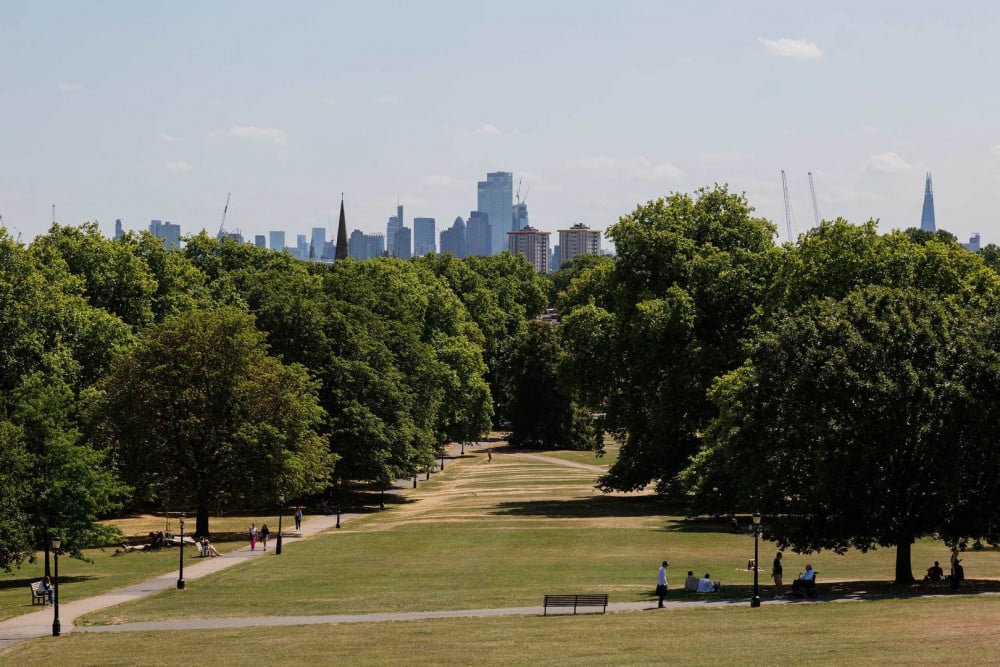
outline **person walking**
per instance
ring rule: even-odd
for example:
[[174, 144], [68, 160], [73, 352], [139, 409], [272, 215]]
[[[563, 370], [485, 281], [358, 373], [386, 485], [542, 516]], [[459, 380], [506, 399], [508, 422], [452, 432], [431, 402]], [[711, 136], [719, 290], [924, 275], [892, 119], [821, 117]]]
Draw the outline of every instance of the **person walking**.
[[266, 523], [262, 525], [259, 532], [260, 540], [264, 551], [268, 550], [267, 549], [267, 544], [270, 532], [268, 527]]
[[249, 531], [250, 545], [251, 551], [254, 551], [258, 537], [258, 530], [254, 523], [252, 523]]
[[301, 527], [302, 517], [303, 519], [303, 513], [301, 508], [298, 508], [295, 515], [295, 527], [296, 531], [300, 531]]
[[658, 603], [658, 608], [664, 608], [664, 601], [667, 595], [668, 586], [667, 583], [667, 568], [669, 565], [668, 561], [664, 560], [661, 565], [658, 571], [658, 582], [656, 588], [656, 592], [659, 600]]
[[953, 547], [951, 555], [951, 566], [950, 579], [949, 581], [951, 590], [958, 590], [960, 582], [964, 579], [964, 569], [961, 563], [961, 558], [959, 558], [959, 551], [958, 547]]
[[774, 599], [783, 599], [783, 582], [782, 578], [783, 574], [782, 561], [782, 552], [778, 551], [774, 559], [772, 569], [772, 575], [775, 586], [775, 591]]

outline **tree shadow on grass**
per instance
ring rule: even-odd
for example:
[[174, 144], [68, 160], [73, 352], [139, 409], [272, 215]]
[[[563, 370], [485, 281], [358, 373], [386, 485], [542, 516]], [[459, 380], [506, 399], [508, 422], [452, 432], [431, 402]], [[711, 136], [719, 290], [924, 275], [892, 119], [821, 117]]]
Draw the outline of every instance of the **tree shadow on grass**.
[[648, 496], [627, 497], [615, 496], [594, 496], [585, 498], [563, 500], [513, 501], [499, 503], [492, 513], [497, 515], [516, 516], [540, 516], [548, 518], [578, 518], [635, 517], [661, 515], [669, 511], [662, 501]]
[[[41, 580], [41, 575], [33, 577], [21, 577], [14, 579], [10, 579], [0, 580], [0, 589], [11, 589], [30, 586], [34, 582]], [[77, 576], [59, 576], [59, 582], [60, 586], [68, 584], [78, 583], [96, 579], [97, 577], [89, 575], [79, 575]]]
[[[860, 580], [825, 583], [819, 583], [816, 590], [817, 596], [813, 598], [793, 595], [791, 582], [786, 582], [785, 589], [787, 602], [818, 602], [844, 600], [863, 600], [904, 599], [945, 596], [992, 594], [1000, 592], [1000, 580], [964, 580], [958, 591], [953, 591], [944, 583], [931, 584], [921, 581], [906, 585], [898, 585], [890, 581]], [[753, 585], [728, 585], [722, 580], [723, 587], [719, 593], [700, 594], [679, 589], [668, 591], [668, 600], [678, 602], [748, 602], [753, 595]], [[758, 589], [760, 597], [765, 601], [770, 600], [774, 590], [769, 577], [765, 580], [761, 570], [761, 582]], [[649, 596], [655, 598], [655, 590], [650, 589]]]

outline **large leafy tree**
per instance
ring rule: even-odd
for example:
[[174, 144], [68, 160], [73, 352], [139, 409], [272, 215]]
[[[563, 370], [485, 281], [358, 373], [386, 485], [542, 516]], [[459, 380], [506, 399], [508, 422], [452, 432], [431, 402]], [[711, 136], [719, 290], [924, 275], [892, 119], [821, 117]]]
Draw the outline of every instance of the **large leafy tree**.
[[1000, 356], [983, 345], [982, 318], [962, 306], [956, 297], [941, 297], [924, 290], [865, 287], [852, 291], [843, 299], [816, 300], [787, 316], [758, 341], [747, 364], [724, 377], [713, 391], [721, 412], [706, 433], [707, 446], [688, 472], [701, 508], [728, 512], [734, 507], [768, 514], [768, 533], [781, 544], [800, 550], [897, 547], [895, 577], [898, 582], [913, 581], [909, 550], [915, 538], [935, 530], [955, 538], [961, 533], [988, 534], [1000, 516], [983, 499], [997, 499], [998, 472], [995, 449], [1000, 430], [994, 398], [1000, 388]]
[[145, 330], [136, 346], [118, 360], [101, 384], [96, 408], [103, 418], [103, 433], [114, 444], [120, 469], [141, 499], [177, 509], [196, 508], [196, 533], [209, 534], [208, 509], [222, 493], [240, 507], [271, 504], [281, 495], [294, 496], [324, 489], [335, 461], [318, 429], [324, 416], [316, 395], [317, 387], [301, 365], [286, 365], [268, 355], [263, 335], [255, 329], [253, 317], [240, 309], [225, 306], [218, 309], [189, 311], [171, 316]]
[[744, 359], [743, 346], [770, 282], [776, 252], [772, 241], [774, 229], [770, 222], [754, 217], [745, 198], [719, 186], [697, 191], [694, 196], [676, 194], [641, 205], [607, 231], [619, 253], [612, 267], [598, 264], [568, 285], [563, 319], [569, 356], [564, 373], [575, 382], [577, 394], [588, 398], [594, 411], [605, 411], [607, 428], [623, 443], [618, 460], [601, 480], [603, 489], [633, 491], [655, 480], [667, 488], [700, 446], [699, 435], [716, 412], [705, 394], [715, 376], [737, 367]]

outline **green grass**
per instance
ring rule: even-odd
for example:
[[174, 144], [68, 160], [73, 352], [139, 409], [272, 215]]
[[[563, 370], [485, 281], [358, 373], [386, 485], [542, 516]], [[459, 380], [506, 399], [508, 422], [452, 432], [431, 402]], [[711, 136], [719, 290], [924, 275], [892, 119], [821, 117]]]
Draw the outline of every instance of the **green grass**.
[[654, 665], [673, 664], [696, 665], [882, 665], [996, 665], [996, 628], [1000, 620], [1000, 596], [949, 596], [940, 598], [835, 604], [764, 605], [756, 611], [747, 607], [636, 612], [552, 617], [530, 616], [220, 630], [110, 634], [72, 634], [20, 644], [1, 659], [11, 665], [133, 665], [147, 662], [150, 656], [184, 656], [190, 660], [205, 656], [214, 667], [251, 664], [274, 657], [283, 665], [347, 664], [359, 666], [400, 664], [415, 665], [579, 665]]

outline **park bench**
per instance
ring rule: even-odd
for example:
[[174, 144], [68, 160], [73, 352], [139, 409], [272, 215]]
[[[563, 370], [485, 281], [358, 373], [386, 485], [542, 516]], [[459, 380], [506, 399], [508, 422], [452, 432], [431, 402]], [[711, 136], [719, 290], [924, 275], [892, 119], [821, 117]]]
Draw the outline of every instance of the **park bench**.
[[816, 581], [817, 575], [815, 575], [809, 580], [797, 579], [793, 581], [793, 595], [799, 598], [803, 598], [818, 599], [818, 591], [816, 585]]
[[30, 583], [32, 605], [41, 604], [46, 605], [48, 601], [47, 593], [39, 591], [40, 581]]
[[568, 595], [545, 595], [543, 602], [543, 615], [547, 615], [547, 609], [550, 607], [559, 607], [572, 608], [575, 615], [578, 607], [602, 607], [602, 613], [606, 613], [606, 608], [608, 604], [608, 594], [570, 594]]

